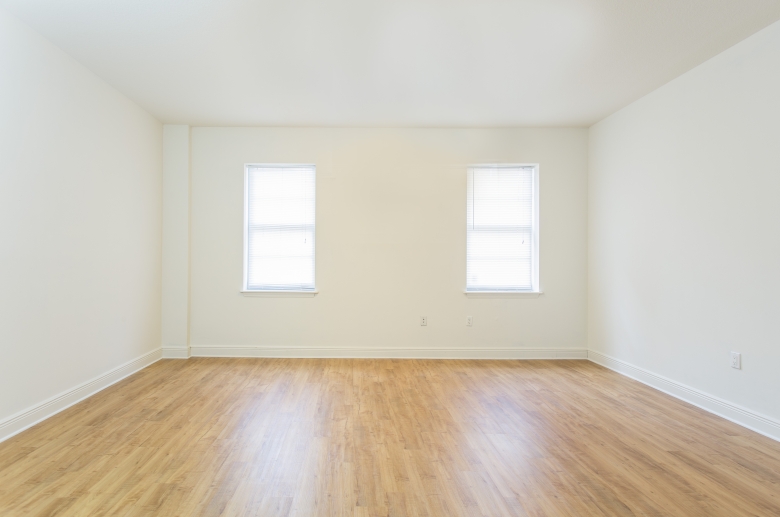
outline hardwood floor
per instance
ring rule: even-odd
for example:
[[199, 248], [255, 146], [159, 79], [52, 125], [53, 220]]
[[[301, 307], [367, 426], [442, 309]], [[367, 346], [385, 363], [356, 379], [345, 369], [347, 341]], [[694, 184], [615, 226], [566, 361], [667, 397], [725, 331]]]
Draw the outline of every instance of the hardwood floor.
[[439, 516], [780, 516], [780, 444], [586, 361], [450, 361], [404, 360], [194, 359], [161, 361], [0, 445], [0, 515], [80, 515]]

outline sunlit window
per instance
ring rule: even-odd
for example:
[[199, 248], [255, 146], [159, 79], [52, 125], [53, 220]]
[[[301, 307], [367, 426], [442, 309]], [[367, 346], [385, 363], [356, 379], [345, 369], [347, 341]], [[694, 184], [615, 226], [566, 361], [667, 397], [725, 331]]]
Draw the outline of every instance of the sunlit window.
[[538, 166], [489, 165], [471, 167], [468, 172], [467, 203], [467, 270], [466, 291], [538, 291]]
[[315, 289], [315, 167], [311, 165], [247, 165], [246, 169], [245, 188], [245, 225], [244, 290], [249, 291], [306, 291]]

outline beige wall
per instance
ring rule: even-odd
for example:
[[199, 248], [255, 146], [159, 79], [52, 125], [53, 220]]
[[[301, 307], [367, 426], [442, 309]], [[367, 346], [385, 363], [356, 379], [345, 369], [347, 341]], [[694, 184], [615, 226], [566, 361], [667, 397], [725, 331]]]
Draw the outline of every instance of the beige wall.
[[189, 308], [189, 249], [190, 149], [190, 128], [185, 125], [164, 125], [163, 131], [163, 194], [162, 234], [163, 238], [162, 255], [162, 340], [163, 356], [173, 358], [188, 358]]
[[[775, 437], [780, 437], [780, 93], [780, 23], [776, 23], [594, 126], [590, 131], [589, 211], [589, 349], [641, 369], [625, 370], [640, 377], [650, 373], [655, 384]], [[743, 369], [730, 368], [730, 351], [742, 352]]]
[[0, 237], [0, 440], [117, 379], [103, 376], [122, 367], [160, 348], [161, 214], [161, 124], [97, 77], [30, 29], [0, 10]]
[[[586, 337], [586, 204], [587, 129], [392, 129], [192, 128], [191, 311], [190, 338], [194, 354], [287, 355], [507, 356], [503, 348], [584, 349]], [[534, 299], [474, 299], [465, 297], [465, 196], [467, 164], [492, 162], [539, 163], [541, 190], [541, 285], [545, 295]], [[316, 163], [317, 169], [317, 226], [316, 271], [318, 294], [315, 298], [271, 298], [242, 296], [243, 164], [264, 162]], [[428, 316], [428, 327], [419, 326], [419, 316]], [[466, 315], [474, 316], [474, 327], [465, 326]], [[265, 351], [240, 347], [274, 348]]]

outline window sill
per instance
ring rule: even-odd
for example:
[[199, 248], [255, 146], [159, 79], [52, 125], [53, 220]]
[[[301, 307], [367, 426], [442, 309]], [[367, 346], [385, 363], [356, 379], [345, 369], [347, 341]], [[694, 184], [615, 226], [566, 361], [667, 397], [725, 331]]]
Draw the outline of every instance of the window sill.
[[537, 298], [544, 293], [541, 291], [464, 291], [465, 295], [470, 298]]
[[239, 292], [244, 296], [253, 297], [288, 298], [311, 298], [318, 294], [318, 290], [311, 291], [297, 290], [243, 290]]

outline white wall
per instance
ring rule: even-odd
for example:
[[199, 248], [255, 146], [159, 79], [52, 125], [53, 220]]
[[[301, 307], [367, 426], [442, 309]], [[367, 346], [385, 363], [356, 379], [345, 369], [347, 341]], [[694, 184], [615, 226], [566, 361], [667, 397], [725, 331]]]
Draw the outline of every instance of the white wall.
[[164, 125], [163, 130], [163, 206], [162, 293], [162, 345], [164, 357], [183, 358], [189, 357], [189, 234], [190, 162], [189, 158], [190, 142], [190, 131], [187, 125]]
[[[43, 413], [24, 412], [50, 399], [116, 369], [160, 347], [161, 208], [161, 124], [23, 24], [0, 10], [0, 238], [0, 439], [73, 399], [53, 401]], [[79, 392], [81, 397], [98, 384], [90, 383]]]
[[[410, 129], [192, 128], [191, 309], [190, 339], [193, 355], [212, 354], [438, 356], [513, 356], [502, 349], [542, 348], [554, 357], [557, 349], [585, 349], [586, 334], [586, 207], [587, 129]], [[465, 201], [467, 164], [495, 162], [540, 162], [541, 204], [541, 283], [544, 295], [535, 299], [471, 299], [463, 294], [465, 279]], [[252, 162], [316, 163], [317, 167], [317, 296], [313, 298], [267, 298], [242, 296], [243, 165]], [[465, 327], [466, 315], [474, 316], [474, 327]], [[418, 318], [428, 316], [428, 327], [420, 327]]]
[[[604, 120], [590, 129], [589, 212], [589, 348], [671, 381], [669, 390], [691, 388], [688, 398], [739, 421], [740, 407], [754, 415], [740, 421], [780, 438], [780, 292], [780, 23], [775, 24]], [[729, 351], [742, 352], [743, 370], [730, 369]], [[761, 414], [776, 422], [759, 422]]]

